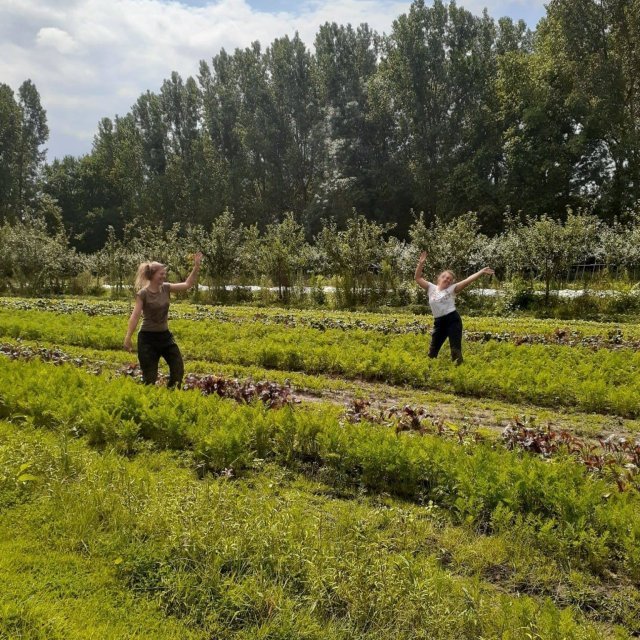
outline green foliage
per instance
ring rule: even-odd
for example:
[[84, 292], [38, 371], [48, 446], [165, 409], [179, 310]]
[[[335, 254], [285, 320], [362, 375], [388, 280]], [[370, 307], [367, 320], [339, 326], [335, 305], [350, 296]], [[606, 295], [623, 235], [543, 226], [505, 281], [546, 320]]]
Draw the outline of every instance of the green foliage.
[[12, 223], [6, 222], [0, 228], [0, 276], [3, 286], [13, 291], [16, 285], [22, 293], [40, 294], [44, 292], [61, 292], [64, 288], [64, 284], [84, 270], [86, 262], [74, 250], [70, 249], [64, 232], [60, 231], [53, 235], [48, 231], [43, 209], [32, 213], [25, 214], [22, 220]]
[[[128, 380], [102, 380], [76, 370], [33, 362], [24, 364], [0, 361], [0, 380], [7, 391], [4, 396], [5, 413], [26, 415], [35, 425], [57, 429], [59, 425], [72, 425], [96, 444], [119, 445], [127, 452], [140, 446], [143, 439], [152, 441], [157, 447], [192, 450], [193, 464], [218, 473], [231, 469], [237, 474], [250, 467], [254, 459], [270, 458], [288, 465], [313, 461], [354, 482], [376, 492], [387, 492], [412, 499], [431, 500], [453, 512], [457, 520], [482, 528], [490, 525], [493, 512], [500, 506], [530, 519], [532, 542], [560, 559], [570, 552], [597, 572], [609, 569], [638, 577], [640, 561], [634, 541], [638, 534], [638, 495], [632, 492], [613, 494], [607, 481], [590, 478], [585, 468], [570, 460], [549, 462], [481, 445], [469, 449], [432, 437], [398, 437], [390, 430], [366, 424], [345, 426], [338, 422], [335, 408], [269, 411], [259, 406], [241, 407], [234, 403], [189, 392], [180, 393], [137, 386]], [[22, 400], [29, 388], [29, 402]], [[611, 497], [603, 502], [604, 493]]]
[[189, 225], [183, 227], [179, 224], [175, 224], [170, 228], [161, 233], [156, 228], [142, 226], [131, 230], [136, 233], [133, 241], [134, 253], [148, 260], [155, 260], [167, 265], [170, 279], [174, 281], [185, 281], [193, 267], [193, 254], [204, 242], [204, 234], [202, 228]]
[[[218, 316], [196, 323], [191, 320], [172, 320], [172, 327], [186, 357], [224, 363], [327, 374], [339, 374], [351, 379], [379, 380], [395, 384], [408, 384], [417, 388], [433, 388], [467, 395], [517, 401], [527, 400], [545, 406], [576, 406], [584, 410], [614, 413], [632, 418], [640, 415], [640, 391], [635, 373], [640, 355], [631, 345], [621, 349], [601, 349], [594, 351], [589, 341], [569, 348], [560, 344], [527, 344], [527, 340], [471, 342], [465, 345], [465, 367], [455, 367], [444, 359], [432, 360], [427, 357], [426, 326], [419, 331], [395, 332], [388, 326], [373, 331], [357, 324], [345, 331], [344, 324], [297, 326], [293, 323], [229, 321]], [[46, 312], [0, 310], [0, 335], [104, 349], [120, 349], [125, 318], [76, 315], [63, 316]], [[479, 331], [495, 331], [495, 320], [483, 320], [476, 323]], [[535, 331], [554, 331], [553, 326], [541, 324]], [[593, 335], [594, 329], [587, 326], [588, 335]], [[532, 326], [525, 319], [524, 326]]]
[[150, 258], [144, 257], [126, 245], [130, 239], [131, 228], [127, 229], [127, 235], [124, 240], [118, 238], [114, 227], [109, 226], [107, 232], [107, 239], [105, 245], [94, 257], [93, 263], [98, 277], [105, 276], [110, 285], [115, 288], [116, 292], [122, 292], [127, 283], [132, 282], [138, 265], [144, 260]]
[[594, 195], [593, 201], [609, 219], [621, 215], [627, 207], [636, 203], [640, 195], [639, 186], [640, 164], [634, 148], [638, 149], [638, 87], [636, 82], [639, 60], [637, 46], [640, 5], [636, 0], [618, 0], [602, 3], [592, 0], [576, 3], [565, 0], [556, 0], [549, 4], [547, 14], [539, 29], [539, 46], [549, 78], [564, 95], [563, 106], [567, 126], [579, 140], [582, 154], [572, 171], [576, 184], [590, 185], [586, 190]]
[[617, 219], [610, 225], [603, 225], [600, 231], [600, 244], [601, 248], [599, 257], [605, 261], [610, 272], [616, 267], [626, 268], [634, 266], [640, 261], [640, 218], [636, 211], [629, 211], [630, 221], [625, 224]]
[[[118, 637], [116, 622], [103, 622], [126, 601], [129, 622], [148, 635], [202, 633], [228, 639], [274, 634], [316, 638], [439, 637], [520, 637], [523, 627], [544, 637], [626, 637], [638, 631], [638, 528], [638, 493], [618, 491], [613, 476], [592, 474], [570, 457], [548, 460], [470, 440], [460, 443], [428, 435], [398, 434], [386, 427], [345, 422], [340, 408], [317, 403], [270, 411], [201, 395], [140, 386], [127, 379], [113, 379], [105, 362], [102, 375], [50, 364], [1, 361], [0, 366], [0, 415], [13, 423], [0, 422], [0, 533], [7, 532], [0, 557], [6, 587], [0, 597], [0, 630], [46, 637], [78, 637], [75, 620], [83, 619], [83, 631], [95, 624], [103, 637]], [[412, 369], [426, 327], [410, 316], [265, 310], [176, 305], [174, 323], [183, 350], [207, 343], [212, 358], [245, 351], [246, 363], [260, 359], [282, 368], [315, 366], [388, 376]], [[446, 379], [463, 391], [466, 382], [485, 398], [496, 381], [491, 367], [499, 361], [504, 392], [520, 397], [537, 389], [537, 401], [554, 404], [562, 393], [573, 399], [570, 374], [583, 381], [580, 399], [586, 409], [610, 410], [613, 389], [633, 408], [637, 391], [629, 389], [630, 370], [638, 366], [625, 342], [583, 349], [581, 340], [606, 337], [610, 325], [571, 322], [564, 328], [577, 342], [514, 347], [520, 338], [551, 338], [558, 325], [527, 319], [470, 318], [467, 327], [476, 333], [504, 332], [471, 355], [474, 366], [458, 377], [459, 368], [434, 366], [427, 371], [436, 386]], [[3, 300], [2, 330], [40, 338], [49, 332], [58, 343], [67, 340], [117, 348], [129, 304], [79, 301], [27, 301]], [[77, 350], [98, 360], [128, 361], [128, 354]], [[64, 571], [71, 554], [93, 561], [74, 565], [75, 581]], [[281, 469], [301, 470], [325, 482], [313, 484]], [[606, 383], [584, 373], [588, 356]], [[633, 325], [623, 327], [625, 341], [640, 337]], [[50, 571], [54, 561], [57, 579], [36, 580]], [[98, 579], [103, 567], [111, 567], [107, 584]], [[29, 542], [30, 559], [18, 542]], [[54, 608], [65, 616], [46, 615]]]
[[227, 208], [212, 224], [208, 234], [204, 236], [203, 242], [198, 246], [205, 256], [205, 273], [213, 290], [212, 295], [213, 299], [222, 301], [227, 299], [225, 286], [233, 281], [238, 274], [242, 264], [243, 236], [243, 228], [234, 226], [234, 216]]
[[21, 119], [22, 113], [11, 88], [4, 83], [0, 83], [0, 217], [0, 221], [14, 218], [17, 213], [15, 207], [18, 196], [18, 172], [17, 161], [20, 143]]
[[283, 217], [282, 221], [267, 225], [264, 235], [258, 240], [257, 255], [248, 257], [256, 261], [261, 274], [265, 274], [278, 289], [278, 295], [280, 299], [287, 301], [297, 277], [304, 271], [309, 259], [309, 248], [304, 238], [304, 231], [302, 227], [296, 220], [293, 213], [289, 212]]
[[394, 22], [393, 29], [385, 43], [385, 55], [379, 66], [378, 73], [381, 102], [393, 125], [390, 132], [395, 143], [394, 155], [398, 157], [411, 180], [404, 179], [407, 188], [416, 193], [417, 209], [446, 218], [477, 206], [479, 198], [490, 213], [493, 208], [490, 203], [496, 184], [495, 176], [500, 170], [496, 162], [501, 153], [500, 127], [492, 113], [496, 111], [493, 83], [495, 78], [496, 56], [491, 44], [496, 38], [495, 23], [486, 15], [476, 17], [462, 7], [437, 1], [431, 6], [421, 1], [413, 2], [407, 14], [402, 15]]
[[446, 269], [452, 270], [460, 276], [471, 269], [477, 269], [482, 266], [484, 249], [487, 239], [480, 232], [480, 227], [477, 214], [472, 211], [447, 222], [437, 216], [427, 227], [423, 213], [416, 217], [409, 232], [414, 250], [416, 261], [420, 251], [426, 251], [429, 268], [434, 269], [434, 282], [436, 274]]
[[243, 225], [265, 224], [290, 212], [303, 224], [307, 240], [320, 232], [322, 220], [332, 216], [342, 226], [353, 208], [381, 224], [395, 223], [402, 240], [411, 226], [410, 210], [424, 211], [427, 219], [451, 220], [465, 211], [475, 210], [483, 230], [495, 234], [503, 230], [501, 213], [510, 207], [533, 216], [561, 217], [565, 207], [593, 209], [602, 220], [620, 219], [640, 198], [640, 178], [638, 110], [638, 0], [585, 1], [553, 0], [533, 33], [524, 22], [475, 14], [454, 3], [415, 1], [394, 21], [388, 35], [380, 35], [365, 24], [356, 27], [327, 23], [319, 27], [312, 52], [297, 34], [229, 52], [221, 50], [209, 61], [201, 61], [197, 79], [173, 72], [156, 91], [145, 91], [125, 116], [100, 120], [91, 152], [82, 158], [56, 160], [43, 170], [43, 147], [48, 135], [45, 111], [32, 81], [23, 82], [16, 95], [4, 84], [0, 98], [0, 216], [16, 221], [40, 190], [59, 202], [66, 230], [75, 247], [94, 252], [103, 246], [110, 224], [121, 238], [126, 226], [139, 219], [163, 229], [190, 223], [207, 228], [228, 208]]
[[569, 210], [566, 221], [561, 222], [544, 215], [537, 219], [527, 218], [526, 225], [512, 218], [508, 222], [508, 231], [504, 234], [499, 250], [502, 254], [503, 269], [513, 272], [529, 273], [543, 281], [545, 286], [545, 298], [548, 304], [551, 282], [560, 279], [561, 275], [567, 271], [571, 265], [584, 261], [594, 254], [598, 237], [599, 221], [594, 215], [581, 212], [575, 214]]
[[20, 220], [34, 204], [38, 196], [38, 177], [43, 164], [45, 154], [41, 147], [46, 142], [49, 132], [45, 110], [41, 105], [39, 93], [31, 80], [26, 80], [19, 86], [17, 99], [8, 85], [0, 83], [0, 223]]
[[362, 215], [357, 214], [355, 210], [346, 222], [346, 229], [339, 230], [335, 221], [326, 222], [316, 240], [327, 261], [327, 270], [340, 278], [339, 291], [343, 298], [342, 302], [344, 306], [352, 307], [359, 303], [371, 302], [375, 295], [376, 276], [381, 270], [381, 264], [387, 253], [383, 238], [394, 225], [382, 225], [368, 220]]
[[496, 312], [500, 314], [507, 314], [532, 308], [535, 301], [534, 291], [530, 282], [518, 277], [506, 283], [503, 287], [500, 297], [496, 306]]
[[[430, 503], [426, 508], [379, 496], [368, 497], [343, 487], [340, 496], [326, 484], [304, 478], [258, 460], [245, 479], [194, 477], [180, 457], [149, 451], [127, 460], [109, 451], [96, 453], [74, 438], [67, 447], [76, 467], [73, 476], [58, 474], [59, 435], [0, 423], [0, 455], [31, 455], [36, 451], [53, 462], [45, 485], [32, 494], [30, 501], [5, 513], [0, 521], [3, 590], [0, 594], [0, 631], [16, 636], [76, 639], [92, 631], [104, 638], [254, 638], [259, 637], [345, 640], [355, 637], [372, 640], [384, 634], [396, 639], [503, 637], [516, 640], [524, 627], [546, 638], [627, 638], [634, 628], [632, 599], [613, 613], [615, 602], [588, 573], [565, 569], [527, 544], [529, 531], [523, 526], [521, 538], [512, 534], [484, 536], [467, 527], [453, 525], [446, 513]], [[593, 610], [607, 625], [592, 621], [567, 603]], [[520, 593], [526, 580], [538, 587], [540, 595]], [[491, 575], [501, 570], [514, 578], [496, 582]], [[554, 589], [563, 589], [563, 596], [550, 599]], [[626, 625], [611, 630], [610, 622]]]

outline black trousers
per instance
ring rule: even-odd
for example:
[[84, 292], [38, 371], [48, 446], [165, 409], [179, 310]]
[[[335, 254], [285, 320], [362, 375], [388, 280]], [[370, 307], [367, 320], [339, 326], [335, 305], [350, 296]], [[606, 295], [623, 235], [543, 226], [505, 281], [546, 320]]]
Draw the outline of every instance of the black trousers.
[[448, 337], [451, 351], [452, 360], [459, 364], [463, 362], [462, 351], [462, 320], [457, 310], [446, 315], [434, 319], [434, 328], [432, 333], [431, 342], [428, 354], [430, 358], [436, 358], [440, 350]]
[[138, 341], [137, 345], [139, 361], [143, 376], [144, 383], [150, 385], [156, 384], [160, 356], [168, 363], [170, 373], [168, 387], [180, 387], [184, 373], [184, 366], [182, 356], [178, 346], [175, 342], [170, 331], [154, 332], [141, 330], [138, 334]]

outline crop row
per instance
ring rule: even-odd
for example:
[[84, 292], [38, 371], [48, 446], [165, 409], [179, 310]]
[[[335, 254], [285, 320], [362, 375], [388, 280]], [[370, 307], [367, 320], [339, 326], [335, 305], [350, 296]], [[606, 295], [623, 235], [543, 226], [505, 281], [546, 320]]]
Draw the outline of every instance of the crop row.
[[[567, 429], [573, 433], [594, 439], [606, 434], [625, 432], [634, 434], [640, 432], [640, 420], [623, 418], [605, 413], [584, 413], [571, 408], [534, 406], [530, 404], [488, 399], [484, 397], [463, 397], [449, 392], [423, 388], [402, 387], [327, 374], [310, 374], [287, 370], [267, 369], [254, 364], [245, 366], [190, 358], [186, 361], [187, 371], [200, 375], [221, 375], [227, 378], [243, 380], [265, 380], [292, 387], [299, 399], [334, 403], [350, 402], [350, 398], [369, 398], [374, 406], [409, 405], [429, 407], [434, 419], [451, 421], [457, 425], [465, 425], [483, 435], [489, 435], [486, 429], [495, 430], [497, 426], [506, 427], [517, 415], [527, 422], [527, 426], [537, 428]], [[17, 338], [2, 340], [9, 349], [53, 350], [64, 351], [67, 358], [86, 360], [86, 371], [136, 367], [136, 355], [120, 349], [97, 349], [41, 340], [35, 341]], [[168, 372], [162, 361], [160, 372]]]
[[[583, 347], [567, 348], [551, 345], [520, 345], [494, 342], [466, 344], [465, 349], [465, 365], [454, 367], [444, 352], [437, 361], [427, 358], [428, 337], [412, 335], [383, 335], [377, 332], [328, 330], [321, 332], [305, 327], [285, 328], [278, 326], [201, 321], [176, 320], [171, 324], [186, 358], [246, 366], [256, 365], [269, 369], [338, 375], [351, 379], [379, 380], [394, 384], [408, 384], [417, 388], [429, 388], [467, 395], [520, 402], [527, 401], [546, 406], [575, 406], [582, 410], [632, 417], [640, 416], [640, 353], [630, 349], [593, 351]], [[120, 318], [82, 315], [62, 316], [47, 312], [26, 312], [1, 310], [0, 315], [0, 335], [98, 349], [121, 349], [125, 323]]]
[[[481, 322], [473, 318], [468, 321], [469, 326], [478, 327], [485, 326], [484, 330], [463, 330], [464, 339], [473, 342], [484, 342], [495, 341], [512, 343], [516, 345], [535, 344], [559, 345], [573, 347], [580, 346], [592, 349], [640, 349], [640, 339], [627, 339], [620, 328], [603, 328], [606, 334], [584, 335], [581, 330], [558, 327], [543, 334], [541, 326], [537, 326], [535, 331], [528, 333], [519, 332], [511, 327], [506, 331], [504, 321], [496, 323], [500, 330], [496, 330], [494, 323], [490, 321]], [[396, 318], [380, 323], [372, 323], [361, 320], [345, 320], [328, 316], [318, 318], [288, 314], [269, 314], [257, 313], [251, 318], [243, 318], [244, 323], [248, 321], [272, 325], [280, 325], [290, 328], [307, 327], [321, 331], [332, 329], [344, 331], [375, 331], [385, 335], [404, 334], [426, 335], [432, 332], [433, 322], [426, 323], [416, 320], [409, 322], [398, 323]], [[185, 319], [189, 318], [184, 315], [180, 315]], [[199, 319], [192, 315], [192, 319]]]
[[[204, 395], [215, 395], [245, 403], [259, 401], [269, 408], [278, 408], [296, 402], [289, 384], [282, 385], [274, 382], [245, 380], [212, 374], [188, 374], [183, 383], [183, 390], [198, 390]], [[21, 360], [30, 361], [36, 359], [56, 365], [69, 364], [80, 367], [99, 375], [107, 364], [105, 360], [95, 360], [81, 356], [73, 356], [58, 348], [35, 347], [14, 343], [0, 343], [0, 354], [12, 360]], [[115, 375], [126, 376], [142, 383], [142, 372], [137, 364], [121, 366], [115, 369]], [[157, 384], [166, 385], [168, 378], [167, 374], [160, 374]]]
[[[615, 481], [620, 491], [631, 489], [640, 490], [640, 439], [635, 440], [612, 434], [606, 438], [588, 440], [577, 436], [567, 430], [543, 429], [530, 424], [516, 416], [502, 432], [501, 441], [508, 449], [519, 449], [539, 455], [544, 458], [568, 454], [592, 471]], [[434, 419], [427, 408], [410, 406], [382, 408], [373, 409], [368, 400], [354, 399], [348, 407], [345, 416], [350, 423], [368, 422], [393, 428], [396, 432], [416, 432], [422, 434], [435, 434], [441, 437], [456, 439], [460, 444], [477, 443], [486, 439], [483, 434], [465, 424], [461, 426], [453, 425], [440, 419]]]
[[[231, 480], [225, 475], [200, 481], [173, 456], [149, 451], [128, 459], [108, 450], [100, 454], [61, 434], [0, 422], [0, 506], [0, 569], [4, 575], [0, 598], [0, 635], [54, 640], [144, 638], [236, 639], [263, 638], [333, 640], [390, 638], [394, 640], [499, 638], [521, 640], [523, 631], [548, 640], [628, 639], [637, 629], [638, 593], [629, 585], [609, 594], [599, 581], [576, 568], [563, 570], [514, 531], [492, 536], [477, 535], [467, 527], [452, 525], [446, 514], [432, 504], [424, 508], [396, 500], [347, 492], [337, 499], [330, 488], [257, 460], [247, 477]], [[589, 618], [609, 622], [594, 625], [576, 608], [582, 605]], [[562, 592], [554, 604], [544, 595]]]
[[[607, 438], [583, 439], [566, 430], [542, 429], [515, 418], [502, 432], [502, 442], [510, 449], [518, 448], [546, 457], [569, 454], [592, 471], [615, 481], [619, 490], [640, 489], [640, 441], [612, 435]], [[408, 405], [374, 409], [369, 401], [354, 398], [348, 403], [343, 417], [350, 423], [366, 422], [385, 426], [397, 432], [414, 432], [453, 439], [463, 444], [485, 440], [485, 435], [465, 424], [461, 426], [453, 425], [433, 416], [427, 408]], [[283, 385], [268, 381], [241, 380], [215, 374], [187, 374], [181, 390], [198, 390], [204, 395], [215, 395], [242, 403], [261, 402], [265, 407], [274, 409], [300, 402], [289, 383]], [[100, 374], [107, 362], [71, 355], [58, 348], [34, 347], [17, 343], [0, 343], [0, 354], [12, 360], [30, 361], [36, 359], [56, 365], [69, 364], [82, 367], [95, 374]], [[137, 365], [113, 366], [116, 375], [123, 375], [142, 383], [141, 371]], [[169, 377], [161, 373], [157, 384], [164, 387]]]
[[346, 425], [339, 420], [340, 410], [327, 407], [268, 410], [259, 405], [241, 405], [193, 392], [182, 393], [140, 386], [129, 380], [100, 378], [68, 366], [56, 367], [37, 362], [4, 361], [0, 359], [0, 417], [16, 419], [19, 415], [39, 426], [70, 429], [87, 435], [90, 442], [98, 445], [109, 444], [126, 453], [138, 450], [143, 440], [153, 441], [157, 446], [190, 450], [196, 467], [218, 473], [232, 468], [235, 474], [251, 467], [255, 459], [271, 459], [286, 465], [303, 463], [330, 470], [335, 476], [371, 490], [434, 503], [450, 510], [461, 523], [466, 521], [483, 530], [506, 531], [515, 526], [527, 532], [532, 542], [557, 558], [580, 562], [595, 572], [610, 570], [640, 579], [640, 495], [634, 492], [617, 493], [608, 482], [592, 477], [584, 467], [567, 458], [547, 461], [483, 444], [464, 447], [436, 437], [397, 436], [393, 431], [366, 423]]
[[[256, 323], [270, 325], [280, 325], [291, 328], [304, 327], [324, 331], [331, 329], [346, 331], [372, 331], [387, 335], [402, 334], [426, 335], [431, 332], [433, 325], [432, 320], [417, 319], [415, 315], [403, 313], [387, 314], [364, 312], [335, 312], [304, 310], [284, 310], [249, 307], [220, 307], [179, 303], [172, 307], [171, 315], [174, 319], [227, 322], [235, 324]], [[465, 318], [465, 336], [467, 340], [483, 342], [493, 340], [518, 344], [559, 344], [567, 346], [584, 346], [594, 348], [640, 348], [640, 331], [635, 324], [613, 324], [584, 321], [571, 321], [560, 324], [556, 321], [522, 318], [472, 317]], [[28, 299], [0, 297], [0, 308], [22, 311], [48, 311], [59, 314], [73, 314], [80, 313], [90, 316], [122, 316], [130, 313], [132, 304], [120, 301], [93, 301], [73, 299]]]

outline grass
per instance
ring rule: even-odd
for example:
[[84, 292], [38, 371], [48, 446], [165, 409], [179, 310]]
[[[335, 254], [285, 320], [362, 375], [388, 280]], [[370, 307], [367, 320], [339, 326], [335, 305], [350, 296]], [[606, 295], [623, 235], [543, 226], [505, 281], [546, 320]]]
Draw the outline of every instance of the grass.
[[558, 559], [581, 563], [596, 575], [612, 571], [634, 579], [640, 575], [640, 554], [636, 543], [640, 533], [640, 495], [632, 491], [617, 493], [614, 478], [596, 477], [570, 458], [557, 458], [551, 462], [484, 444], [464, 446], [432, 436], [396, 436], [391, 429], [366, 424], [344, 425], [337, 407], [315, 407], [270, 411], [258, 406], [245, 406], [192, 392], [172, 392], [165, 389], [143, 387], [131, 381], [92, 375], [68, 366], [55, 367], [37, 362], [0, 362], [0, 414], [52, 429], [71, 429], [73, 433], [86, 434], [92, 444], [132, 454], [149, 442], [155, 447], [188, 451], [193, 467], [218, 473], [230, 468], [240, 474], [250, 469], [255, 459], [268, 459], [293, 469], [305, 464], [323, 468], [341, 484], [360, 486], [369, 491], [387, 493], [417, 501], [431, 501], [449, 511], [460, 522], [466, 522], [480, 530], [507, 531], [518, 527], [529, 543]]
[[[638, 596], [630, 586], [608, 586], [578, 568], [567, 570], [512, 534], [483, 535], [464, 525], [454, 525], [446, 512], [432, 505], [424, 507], [348, 488], [343, 490], [260, 461], [241, 479], [206, 477], [200, 480], [178, 454], [144, 451], [131, 458], [90, 449], [84, 440], [66, 440], [63, 434], [0, 422], [0, 460], [13, 473], [0, 484], [2, 551], [0, 562], [7, 585], [0, 593], [0, 633], [12, 638], [240, 638], [379, 639], [522, 638], [523, 632], [545, 639], [629, 638], [637, 626]], [[27, 461], [35, 479], [18, 483], [16, 473]]]
[[32, 640], [106, 640], [141, 639], [174, 640], [178, 638], [186, 640], [204, 639], [208, 637], [202, 630], [192, 629], [181, 621], [164, 615], [161, 608], [152, 602], [136, 596], [117, 578], [113, 561], [93, 556], [88, 558], [72, 552], [52, 550], [50, 541], [44, 541], [34, 532], [24, 532], [24, 525], [36, 525], [32, 514], [25, 511], [19, 514], [20, 520], [12, 521], [5, 516], [0, 527], [0, 572], [3, 576], [0, 600], [0, 638]]
[[[346, 423], [336, 402], [316, 401], [275, 412], [189, 392], [170, 392], [113, 376], [114, 367], [136, 359], [120, 349], [128, 303], [0, 301], [0, 335], [59, 346], [73, 356], [104, 362], [93, 374], [71, 365], [0, 361], [0, 638], [163, 638], [377, 640], [478, 638], [601, 639], [622, 640], [640, 635], [640, 493], [617, 491], [613, 468], [598, 476], [566, 456], [547, 461], [526, 453], [507, 451], [492, 441], [458, 443], [430, 435], [400, 434], [379, 425]], [[604, 429], [637, 431], [637, 408], [638, 354], [631, 349], [593, 351], [583, 347], [468, 342], [465, 367], [425, 359], [426, 335], [387, 332], [389, 326], [417, 327], [415, 316], [268, 310], [242, 307], [215, 309], [179, 304], [172, 324], [191, 371], [285, 380], [318, 396], [392, 396], [395, 401], [427, 404], [434, 415], [498, 422], [534, 409], [539, 423], [550, 419], [592, 436]], [[558, 323], [468, 318], [468, 330], [550, 334]], [[583, 335], [606, 336], [611, 324], [575, 323]], [[635, 339], [637, 327], [624, 325], [624, 338]]]

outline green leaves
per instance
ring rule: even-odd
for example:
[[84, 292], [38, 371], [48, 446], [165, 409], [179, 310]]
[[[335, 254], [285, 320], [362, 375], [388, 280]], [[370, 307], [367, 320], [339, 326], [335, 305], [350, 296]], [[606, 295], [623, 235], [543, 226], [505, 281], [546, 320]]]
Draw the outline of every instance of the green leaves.
[[24, 473], [19, 475], [16, 479], [19, 482], [29, 482], [34, 481], [38, 479], [35, 475], [27, 473]]
[[109, 243], [108, 228], [112, 225], [118, 238], [125, 237], [127, 225], [140, 221], [165, 231], [177, 223], [209, 226], [227, 210], [242, 224], [266, 226], [289, 211], [304, 228], [307, 239], [319, 233], [322, 220], [332, 215], [342, 227], [353, 208], [379, 223], [395, 222], [401, 239], [407, 236], [413, 209], [446, 222], [472, 209], [485, 232], [497, 233], [504, 229], [501, 216], [508, 207], [536, 216], [560, 217], [566, 207], [592, 207], [603, 220], [621, 216], [640, 199], [639, 31], [640, 0], [553, 0], [533, 34], [524, 22], [475, 14], [453, 2], [416, 0], [394, 21], [389, 35], [380, 35], [365, 24], [356, 27], [327, 23], [319, 27], [312, 50], [297, 34], [214, 55], [210, 62], [201, 61], [197, 79], [173, 72], [158, 88], [148, 87], [127, 115], [100, 120], [91, 152], [84, 157], [54, 161], [40, 177], [43, 144], [48, 134], [45, 111], [33, 82], [25, 81], [15, 97], [7, 84], [0, 90], [0, 221], [18, 219], [43, 191], [57, 204], [73, 246], [92, 252]]
[[[406, 384], [513, 401], [528, 400], [546, 406], [576, 406], [589, 411], [608, 411], [624, 416], [640, 416], [639, 368], [640, 354], [634, 350], [638, 335], [634, 329], [628, 329], [633, 340], [617, 348], [615, 334], [608, 342], [601, 339], [565, 340], [553, 331], [556, 325], [526, 321], [517, 336], [475, 341], [465, 347], [468, 367], [452, 367], [443, 357], [434, 361], [427, 357], [425, 327], [401, 331], [389, 327], [348, 322], [319, 322], [321, 315], [315, 321], [294, 323], [287, 316], [269, 315], [259, 324], [253, 322], [251, 310], [247, 321], [239, 321], [217, 314], [193, 322], [193, 317], [173, 320], [173, 328], [179, 338], [181, 347], [188, 357], [242, 365], [256, 364], [269, 368], [301, 370], [310, 373], [339, 374], [349, 379], [383, 380], [395, 384]], [[121, 349], [123, 319], [118, 317], [85, 316], [74, 313], [68, 316], [38, 311], [20, 311], [14, 309], [0, 311], [0, 334], [72, 345], [110, 349]], [[547, 326], [548, 339], [525, 339], [521, 332], [544, 333]], [[486, 332], [498, 322], [471, 321]], [[594, 328], [585, 323], [586, 332], [593, 337]]]
[[28, 462], [20, 465], [17, 476], [16, 477], [16, 481], [20, 483], [24, 483], [36, 481], [38, 477], [26, 471], [32, 467], [32, 462]]
[[[414, 437], [398, 436], [394, 430], [365, 422], [344, 426], [331, 408], [267, 410], [258, 405], [244, 406], [191, 392], [178, 393], [140, 386], [128, 380], [109, 380], [66, 367], [0, 360], [0, 382], [5, 390], [5, 404], [9, 412], [30, 412], [37, 427], [60, 429], [62, 424], [80, 424], [93, 443], [110, 445], [127, 454], [140, 450], [144, 441], [156, 447], [190, 451], [194, 466], [220, 473], [232, 469], [235, 476], [250, 468], [256, 458], [274, 460], [287, 466], [311, 462], [331, 469], [339, 476], [377, 492], [388, 492], [414, 500], [427, 498], [457, 514], [461, 522], [468, 521], [478, 527], [488, 526], [494, 510], [504, 502], [515, 513], [533, 517], [533, 537], [548, 540], [544, 527], [551, 520], [558, 542], [553, 553], [563, 554], [569, 548], [580, 557], [613, 566], [637, 576], [640, 569], [634, 557], [625, 551], [632, 537], [638, 535], [638, 494], [634, 492], [616, 493], [604, 504], [601, 495], [610, 492], [610, 482], [589, 476], [584, 466], [570, 460], [556, 459], [553, 463], [475, 443], [464, 446], [433, 436]], [[28, 462], [15, 473], [25, 485], [38, 478]], [[46, 414], [54, 417], [41, 424], [39, 416]], [[22, 402], [28, 388], [29, 405]], [[75, 391], [82, 382], [82, 394]]]
[[392, 224], [385, 225], [369, 220], [354, 210], [347, 220], [345, 229], [339, 229], [335, 221], [326, 221], [316, 241], [327, 260], [326, 268], [328, 272], [340, 277], [340, 289], [343, 297], [342, 304], [351, 307], [365, 302], [369, 299], [375, 299], [377, 285], [380, 278], [376, 277], [381, 271], [381, 263], [390, 256], [391, 245], [384, 245], [384, 237], [393, 228]]
[[601, 224], [595, 215], [580, 211], [576, 214], [569, 210], [565, 222], [556, 220], [545, 214], [537, 218], [527, 217], [525, 224], [514, 219], [509, 219], [509, 226], [498, 244], [498, 253], [502, 254], [499, 258], [508, 274], [519, 272], [530, 273], [544, 282], [547, 303], [552, 281], [560, 278], [573, 265], [588, 259], [595, 253]]
[[449, 221], [436, 217], [428, 224], [422, 211], [415, 219], [409, 232], [415, 254], [423, 250], [427, 250], [427, 266], [429, 270], [428, 277], [434, 282], [437, 275], [441, 270], [452, 269], [457, 275], [458, 279], [462, 279], [462, 274], [470, 270], [479, 268], [483, 260], [487, 239], [480, 231], [480, 226], [477, 213], [468, 212]]

